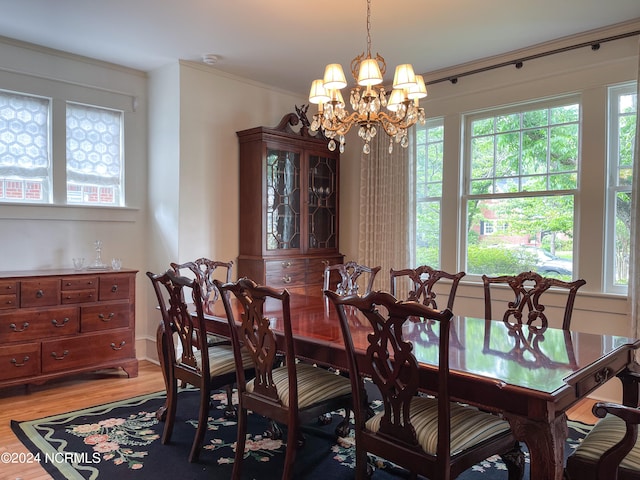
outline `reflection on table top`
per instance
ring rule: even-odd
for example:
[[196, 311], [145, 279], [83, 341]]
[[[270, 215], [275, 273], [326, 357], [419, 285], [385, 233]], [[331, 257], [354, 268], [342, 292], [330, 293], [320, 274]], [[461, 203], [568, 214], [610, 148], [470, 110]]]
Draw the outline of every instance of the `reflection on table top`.
[[[640, 346], [640, 341], [626, 337], [611, 335], [601, 335], [551, 328], [541, 331], [530, 330], [527, 326], [509, 326], [501, 321], [487, 321], [483, 319], [457, 316], [452, 319], [450, 342], [450, 371], [485, 378], [492, 381], [550, 394], [570, 384], [575, 373], [588, 370], [590, 366], [610, 355]], [[292, 331], [298, 341], [329, 346], [338, 350], [343, 346], [338, 317], [333, 306], [325, 298], [291, 294]], [[438, 325], [417, 321], [404, 324], [405, 338], [413, 343], [415, 357], [425, 366], [437, 364], [437, 351]], [[358, 311], [350, 313], [352, 334], [356, 349], [366, 349], [366, 336], [370, 329], [367, 321]], [[271, 318], [271, 325], [276, 332], [282, 330], [279, 324], [281, 315], [267, 303], [265, 315]], [[219, 300], [211, 308], [210, 315], [212, 319], [227, 322], [222, 304]]]

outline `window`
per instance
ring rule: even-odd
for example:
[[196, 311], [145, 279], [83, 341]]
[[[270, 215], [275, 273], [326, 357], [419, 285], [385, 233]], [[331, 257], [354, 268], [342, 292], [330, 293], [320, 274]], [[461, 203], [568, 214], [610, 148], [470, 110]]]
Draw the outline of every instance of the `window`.
[[7, 92], [0, 92], [0, 202], [51, 203], [51, 163], [50, 154], [51, 150], [50, 133], [50, 99]]
[[122, 181], [122, 112], [76, 104], [68, 103], [66, 111], [67, 191], [67, 203], [72, 204], [103, 205], [121, 205], [122, 199], [121, 189]]
[[415, 156], [416, 174], [416, 260], [418, 265], [427, 264], [437, 269], [440, 265], [440, 237], [443, 165], [444, 124], [442, 119], [429, 119], [425, 125], [416, 127]]
[[580, 130], [580, 106], [576, 97], [554, 100], [466, 115], [464, 120], [465, 136], [465, 191], [463, 198], [466, 214], [466, 273], [471, 274], [504, 275], [534, 270], [565, 279], [572, 278], [574, 214], [574, 202], [578, 187]]
[[[123, 179], [123, 111], [72, 103], [56, 103], [47, 98], [0, 90], [0, 202], [50, 204], [56, 203], [54, 191], [64, 192], [64, 175], [54, 176], [54, 171], [65, 171], [53, 168], [56, 163], [66, 162], [66, 199], [61, 198], [58, 203], [108, 206], [124, 206]], [[66, 108], [66, 158], [57, 159], [53, 156], [52, 127], [52, 118], [60, 118], [55, 113], [55, 108]]]
[[615, 292], [625, 292], [628, 284], [629, 272], [631, 205], [631, 190], [633, 170], [634, 143], [636, 131], [637, 111], [637, 90], [636, 83], [609, 87], [608, 151], [607, 235], [606, 239], [607, 245], [605, 263], [606, 286], [607, 290]]

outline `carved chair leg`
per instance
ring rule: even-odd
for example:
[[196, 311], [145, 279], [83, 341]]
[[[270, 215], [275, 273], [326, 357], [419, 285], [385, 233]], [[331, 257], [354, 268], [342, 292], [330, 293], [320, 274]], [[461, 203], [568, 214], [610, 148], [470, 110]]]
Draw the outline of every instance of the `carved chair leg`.
[[233, 393], [232, 385], [227, 385], [226, 388], [227, 402], [224, 413], [225, 418], [232, 420], [237, 418], [237, 410], [234, 406], [232, 401], [232, 397]]
[[524, 454], [521, 448], [520, 442], [515, 442], [513, 449], [505, 454], [501, 455], [501, 457], [507, 467], [509, 480], [522, 480], [524, 473], [525, 463]]
[[336, 427], [335, 432], [336, 436], [341, 437], [348, 437], [350, 430], [350, 421], [351, 411], [348, 407], [345, 410], [345, 415], [343, 419]]
[[277, 423], [271, 419], [269, 419], [269, 425], [268, 429], [263, 433], [264, 437], [273, 439], [275, 440], [282, 439], [283, 435], [283, 433], [281, 429]]

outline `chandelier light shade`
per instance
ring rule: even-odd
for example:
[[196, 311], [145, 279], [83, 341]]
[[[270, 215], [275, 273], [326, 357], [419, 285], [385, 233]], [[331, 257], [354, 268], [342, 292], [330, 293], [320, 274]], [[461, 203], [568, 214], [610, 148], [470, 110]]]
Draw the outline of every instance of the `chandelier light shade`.
[[351, 63], [351, 72], [356, 84], [351, 90], [349, 99], [353, 113], [347, 110], [340, 90], [348, 86], [341, 64], [330, 64], [325, 67], [324, 78], [312, 81], [308, 102], [318, 105], [318, 111], [314, 116], [310, 127], [312, 131], [321, 130], [329, 140], [328, 147], [331, 151], [335, 150], [338, 143], [340, 152], [344, 152], [345, 136], [352, 127], [358, 126], [358, 135], [364, 140], [363, 153], [370, 154], [370, 142], [376, 135], [380, 128], [390, 137], [389, 152], [393, 151], [394, 141], [404, 147], [408, 146], [407, 130], [418, 122], [425, 124], [425, 111], [419, 105], [419, 100], [428, 95], [423, 77], [415, 74], [412, 64], [403, 64], [396, 67], [392, 90], [388, 98], [382, 83], [386, 68], [386, 63], [383, 57], [378, 54], [373, 58], [371, 54], [370, 11], [371, 0], [367, 0], [367, 52], [356, 56]]

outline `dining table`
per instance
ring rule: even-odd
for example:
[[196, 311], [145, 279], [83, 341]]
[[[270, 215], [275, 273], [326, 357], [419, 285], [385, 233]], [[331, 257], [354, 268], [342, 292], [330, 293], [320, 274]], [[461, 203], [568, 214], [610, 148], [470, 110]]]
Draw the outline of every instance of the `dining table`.
[[[637, 378], [640, 371], [635, 360], [635, 351], [640, 345], [640, 340], [623, 336], [591, 333], [547, 327], [536, 327], [467, 316], [453, 316], [450, 331], [450, 390], [452, 399], [501, 415], [508, 421], [516, 438], [527, 445], [530, 456], [530, 480], [563, 480], [564, 447], [568, 432], [566, 411], [615, 376], [622, 381], [622, 403], [638, 407], [639, 393]], [[344, 371], [348, 369], [339, 320], [335, 307], [326, 297], [291, 293], [290, 306], [295, 353], [298, 358]], [[413, 344], [413, 352], [420, 365], [420, 389], [428, 393], [437, 391], [439, 324], [417, 319], [404, 323], [403, 336]], [[346, 307], [356, 355], [364, 355], [367, 344], [367, 335], [371, 330], [365, 317], [353, 307]], [[207, 332], [229, 337], [229, 327], [222, 301], [208, 303], [205, 309]], [[282, 317], [278, 306], [266, 302], [264, 313], [277, 337], [282, 335]], [[240, 308], [233, 298], [231, 305], [234, 309]]]

